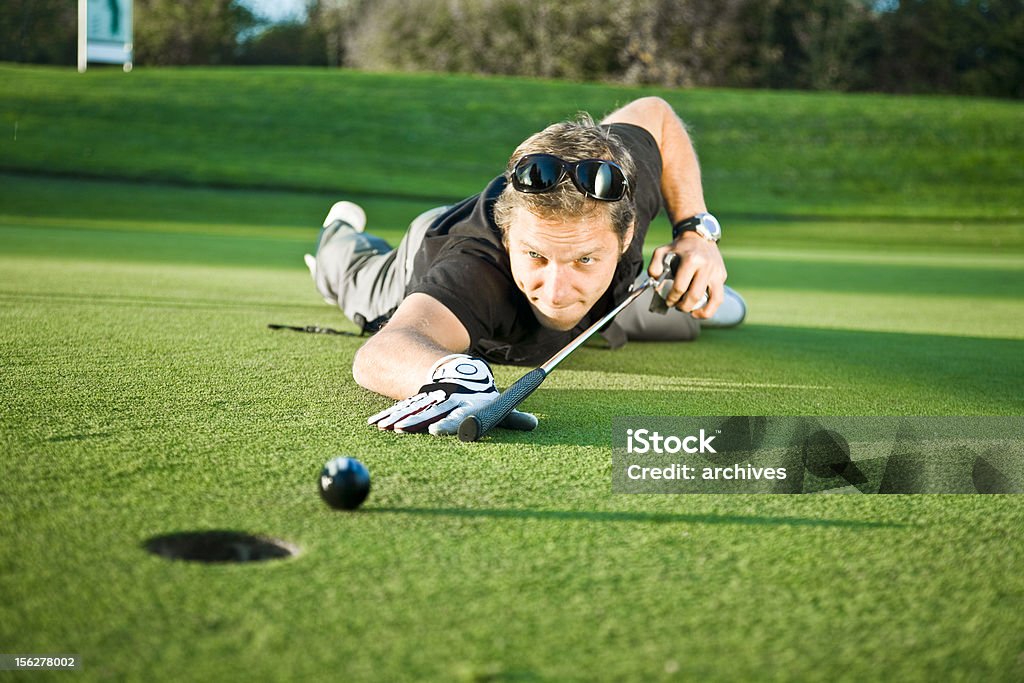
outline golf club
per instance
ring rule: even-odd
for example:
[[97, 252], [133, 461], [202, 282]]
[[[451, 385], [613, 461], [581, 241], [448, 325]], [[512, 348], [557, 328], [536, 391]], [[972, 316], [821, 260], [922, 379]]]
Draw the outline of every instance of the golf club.
[[[478, 440], [504, 419], [524, 400], [535, 391], [554, 368], [595, 333], [611, 321], [615, 316], [652, 287], [658, 288], [678, 267], [679, 257], [675, 254], [667, 254], [663, 261], [663, 272], [659, 278], [648, 277], [642, 284], [634, 289], [624, 300], [559, 351], [542, 365], [526, 374], [510, 386], [493, 401], [475, 414], [467, 416], [459, 426], [458, 434], [461, 441], [466, 442]], [[706, 294], [693, 310], [701, 309], [707, 302]]]
[[363, 336], [347, 331], [341, 331], [327, 327], [322, 327], [314, 325], [298, 326], [279, 324], [267, 324], [268, 328], [274, 330], [288, 330], [307, 333], [347, 336]]

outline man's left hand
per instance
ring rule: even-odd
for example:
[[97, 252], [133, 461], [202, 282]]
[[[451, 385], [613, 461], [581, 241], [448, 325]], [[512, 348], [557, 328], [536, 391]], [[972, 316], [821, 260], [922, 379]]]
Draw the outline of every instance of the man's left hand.
[[[419, 392], [368, 418], [368, 423], [382, 430], [393, 430], [397, 432], [428, 432], [433, 435], [448, 435], [456, 433], [463, 420], [491, 403], [499, 397], [490, 368], [484, 360], [463, 354], [452, 354], [437, 361], [430, 371], [430, 382], [420, 387]], [[512, 429], [529, 431], [537, 427], [537, 418], [531, 414], [513, 410], [500, 426]]]
[[[724, 285], [727, 273], [718, 245], [693, 232], [684, 232], [674, 243], [656, 248], [648, 273], [653, 277], [658, 277], [662, 274], [664, 256], [673, 252], [681, 258], [671, 289], [666, 294], [666, 304], [688, 313], [698, 319], [710, 319], [724, 299]], [[706, 305], [694, 311], [706, 293], [709, 297]]]

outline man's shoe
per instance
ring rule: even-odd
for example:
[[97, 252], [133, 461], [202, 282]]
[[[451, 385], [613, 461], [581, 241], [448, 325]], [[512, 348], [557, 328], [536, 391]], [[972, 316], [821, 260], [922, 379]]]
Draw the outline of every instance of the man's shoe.
[[[352, 202], [346, 201], [339, 201], [334, 204], [329, 211], [324, 221], [318, 244], [318, 249], [322, 245], [325, 234], [333, 225], [334, 229], [329, 231], [331, 235], [344, 225], [360, 233], [364, 232], [366, 224], [366, 215], [362, 207]], [[314, 281], [316, 280], [316, 256], [307, 252], [304, 256], [304, 261]], [[328, 298], [328, 303], [333, 303]]]
[[724, 300], [711, 318], [699, 321], [702, 328], [726, 328], [738, 326], [745, 319], [747, 308], [744, 300], [737, 292], [728, 286], [724, 286]]
[[323, 223], [325, 229], [337, 221], [346, 224], [357, 232], [364, 232], [366, 224], [366, 215], [364, 210], [358, 205], [352, 202], [346, 201], [339, 201], [332, 206]]

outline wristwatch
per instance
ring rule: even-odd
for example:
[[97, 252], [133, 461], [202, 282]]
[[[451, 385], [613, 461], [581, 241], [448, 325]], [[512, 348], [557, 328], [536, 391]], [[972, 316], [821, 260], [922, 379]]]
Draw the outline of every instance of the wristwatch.
[[700, 213], [692, 217], [680, 221], [673, 225], [672, 234], [673, 241], [677, 240], [684, 232], [696, 232], [706, 240], [717, 243], [721, 237], [721, 227], [719, 222], [716, 217], [709, 213]]

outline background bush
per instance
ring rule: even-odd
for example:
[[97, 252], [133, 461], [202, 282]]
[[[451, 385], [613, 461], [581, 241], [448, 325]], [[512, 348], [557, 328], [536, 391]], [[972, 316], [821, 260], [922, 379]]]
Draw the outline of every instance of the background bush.
[[[676, 87], [692, 86], [962, 94], [1018, 98], [1024, 97], [1024, 3], [1019, 0], [633, 0], [600, 10], [588, 0], [309, 0], [304, 19], [274, 25], [255, 16], [238, 0], [135, 0], [135, 60], [140, 64], [274, 64], [344, 66], [375, 71], [427, 71], [506, 75]], [[73, 64], [75, 57], [75, 0], [6, 0], [0, 11], [0, 60]]]

